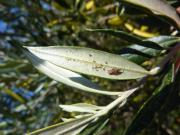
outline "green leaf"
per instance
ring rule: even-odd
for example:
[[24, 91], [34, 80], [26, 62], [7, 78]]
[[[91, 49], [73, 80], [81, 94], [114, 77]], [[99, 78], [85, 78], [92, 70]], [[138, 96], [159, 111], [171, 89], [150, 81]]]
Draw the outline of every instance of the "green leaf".
[[91, 124], [85, 128], [86, 129], [79, 134], [81, 135], [98, 135], [99, 132], [104, 128], [107, 123], [108, 123], [109, 119], [105, 118], [106, 119], [99, 120], [96, 124], [92, 123], [94, 124]]
[[64, 111], [71, 112], [76, 112], [91, 113], [95, 113], [100, 110], [104, 108], [104, 107], [97, 106], [85, 103], [76, 103], [78, 104], [66, 105], [60, 105], [60, 106]]
[[[180, 42], [180, 38], [179, 37], [169, 36], [157, 36], [159, 37], [155, 37], [147, 39], [149, 41], [155, 42], [164, 48], [167, 48], [174, 44], [178, 42]], [[157, 50], [149, 48], [144, 47], [134, 44], [132, 45], [130, 45], [129, 48], [135, 49], [142, 52], [152, 56], [157, 56], [162, 52], [159, 50]], [[140, 64], [147, 60], [149, 60], [145, 57], [134, 54], [122, 54], [124, 55], [120, 55], [138, 64]]]
[[143, 8], [156, 15], [159, 15], [166, 18], [167, 19], [162, 19], [166, 21], [171, 21], [171, 24], [173, 20], [173, 24], [175, 24], [180, 30], [180, 19], [174, 8], [170, 5], [168, 3], [166, 0], [123, 0], [120, 2], [126, 2], [137, 6]]
[[160, 46], [156, 43], [151, 41], [146, 40], [142, 40], [142, 39], [134, 35], [133, 34], [118, 30], [108, 29], [86, 29], [89, 31], [95, 32], [99, 32], [112, 35], [118, 37], [131, 43], [134, 43], [142, 46], [156, 49], [161, 50], [164, 48]]
[[44, 61], [47, 61], [59, 67], [70, 70], [72, 71], [95, 76], [111, 79], [121, 80], [134, 79], [141, 78], [148, 74], [152, 73], [146, 70], [142, 67], [136, 64], [129, 61], [118, 55], [113, 54], [88, 48], [67, 46], [62, 47], [58, 46], [51, 46], [49, 47], [27, 47], [28, 50], [34, 55], [38, 57]]
[[85, 91], [89, 92], [102, 94], [109, 95], [118, 95], [122, 93], [120, 92], [113, 92], [103, 91], [99, 86], [94, 83], [93, 83], [89, 80], [78, 74], [69, 70], [62, 68], [51, 63], [47, 61], [40, 59], [33, 54], [28, 51], [29, 50], [23, 49], [24, 52], [28, 58], [37, 69], [46, 75], [55, 80], [61, 82], [65, 84], [79, 89]]
[[83, 0], [75, 0], [75, 8], [79, 10], [80, 11], [82, 11], [84, 9], [85, 1]]
[[170, 70], [165, 76], [163, 79], [163, 81], [160, 87], [155, 90], [152, 95], [143, 105], [136, 115], [134, 119], [130, 125], [129, 125], [124, 134], [125, 135], [135, 135], [141, 131], [143, 129], [150, 123], [153, 118], [155, 114], [163, 105], [167, 98], [169, 93], [170, 93], [171, 89], [171, 85], [173, 81], [173, 70]]
[[178, 0], [167, 0], [168, 3], [172, 5], [173, 4], [178, 4]]
[[[6, 128], [8, 125], [9, 124], [5, 121], [1, 121], [3, 122], [0, 122], [0, 129]], [[1, 135], [1, 131], [0, 133]]]
[[63, 8], [68, 9], [71, 7], [68, 2], [64, 0], [60, 0], [59, 2], [59, 0], [55, 0], [55, 2], [56, 2], [63, 7]]
[[[29, 135], [56, 135], [54, 134], [61, 135], [76, 135], [80, 133], [87, 125], [91, 123], [93, 119], [92, 120], [90, 119], [92, 115], [88, 115], [90, 116], [85, 116], [80, 118], [74, 119], [66, 122], [60, 123], [37, 130], [33, 132], [26, 134]], [[81, 126], [76, 126], [79, 125]]]
[[105, 119], [98, 127], [94, 132], [93, 134], [96, 135], [98, 135], [100, 131], [104, 128], [107, 123], [108, 123], [109, 119]]

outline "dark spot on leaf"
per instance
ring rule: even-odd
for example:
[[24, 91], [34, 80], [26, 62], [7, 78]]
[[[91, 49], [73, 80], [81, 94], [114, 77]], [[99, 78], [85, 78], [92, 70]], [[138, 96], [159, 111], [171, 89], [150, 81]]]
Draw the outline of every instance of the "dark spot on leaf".
[[92, 54], [89, 54], [89, 57], [92, 57]]
[[109, 75], [118, 75], [124, 72], [120, 71], [122, 70], [117, 68], [113, 68], [109, 70], [107, 70]]

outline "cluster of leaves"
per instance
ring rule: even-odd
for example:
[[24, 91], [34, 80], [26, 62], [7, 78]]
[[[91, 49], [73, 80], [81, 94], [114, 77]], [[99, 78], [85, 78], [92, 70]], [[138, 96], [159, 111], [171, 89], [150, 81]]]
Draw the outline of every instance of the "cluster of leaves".
[[[159, 34], [177, 35], [180, 25], [180, 21], [179, 17], [172, 6], [165, 1], [127, 0], [113, 2], [108, 0], [103, 2], [91, 0], [89, 1], [73, 0], [65, 1], [43, 1], [41, 0], [36, 3], [21, 0], [14, 2], [2, 0], [0, 4], [3, 18], [3, 23], [7, 26], [5, 31], [0, 32], [2, 53], [0, 55], [0, 68], [2, 99], [3, 106], [2, 113], [2, 118], [5, 119], [4, 113], [8, 110], [12, 110], [8, 115], [14, 114], [15, 119], [21, 119], [16, 116], [33, 118], [29, 127], [21, 128], [21, 132], [35, 129], [49, 125], [51, 118], [47, 117], [52, 110], [49, 108], [47, 103], [57, 107], [57, 100], [70, 100], [73, 92], [64, 92], [64, 90], [69, 88], [48, 79], [41, 74], [37, 74], [36, 72], [20, 52], [23, 52], [35, 67], [40, 71], [54, 80], [83, 91], [100, 94], [108, 96], [102, 100], [103, 106], [98, 106], [87, 103], [80, 103], [69, 105], [60, 105], [61, 109], [68, 112], [75, 112], [74, 118], [62, 118], [64, 122], [35, 131], [29, 134], [95, 134], [99, 133], [108, 122], [113, 113], [125, 104], [128, 97], [138, 89], [142, 88], [145, 89], [146, 79], [151, 78], [156, 79], [156, 77], [150, 75], [156, 75], [158, 82], [152, 88], [159, 86], [141, 108], [132, 122], [123, 134], [128, 135], [138, 133], [149, 124], [157, 112], [167, 111], [167, 113], [179, 103], [172, 105], [178, 97], [178, 92], [179, 58], [178, 54], [180, 37], [176, 36], [164, 36]], [[98, 80], [103, 87], [105, 79], [97, 78], [98, 77], [115, 80], [121, 80], [140, 79], [129, 86], [127, 81], [128, 88], [116, 82], [118, 89], [113, 86], [109, 88], [112, 91], [107, 91], [92, 81]], [[16, 123], [10, 122], [3, 123], [9, 120], [2, 120], [2, 133], [7, 134], [10, 132], [19, 132]], [[39, 114], [46, 114], [41, 117], [41, 120], [38, 116], [34, 118], [30, 117], [35, 115], [36, 109], [40, 109]], [[137, 88], [122, 92], [118, 91], [121, 87], [129, 89], [133, 86], [137, 86]], [[152, 30], [148, 30], [148, 26], [142, 26], [143, 20], [150, 22], [145, 25], [151, 24]], [[9, 97], [19, 101], [13, 105], [9, 105]], [[156, 17], [160, 17], [162, 21], [146, 15], [143, 11], [150, 13]], [[149, 71], [142, 67], [141, 64], [151, 67], [160, 64]], [[91, 81], [86, 75], [86, 78], [78, 73], [95, 76]], [[33, 46], [48, 46], [53, 44], [57, 45], [50, 47], [28, 47], [28, 45]], [[134, 11], [131, 6], [140, 7], [141, 10]], [[153, 26], [152, 21], [161, 23], [157, 27]], [[61, 92], [62, 96], [57, 96], [57, 89]], [[49, 98], [50, 102], [44, 99], [50, 95], [54, 95]], [[176, 7], [177, 2], [168, 1]], [[152, 62], [153, 58], [158, 61], [151, 64], [146, 63]], [[107, 103], [106, 98], [110, 98], [111, 103]], [[20, 92], [22, 87], [28, 89]], [[133, 34], [126, 33], [127, 30], [132, 32]], [[82, 47], [75, 47], [70, 45], [77, 45]], [[42, 125], [37, 122], [38, 117]], [[133, 45], [127, 45], [127, 43], [133, 43]], [[22, 60], [16, 60], [20, 56]], [[32, 93], [29, 89], [35, 89]], [[107, 86], [112, 85], [109, 81]], [[15, 128], [10, 127], [9, 125], [15, 126]], [[43, 105], [41, 101], [46, 101]], [[170, 104], [172, 108], [167, 108]], [[77, 94], [72, 97], [77, 97], [78, 93]], [[83, 99], [77, 99], [76, 102]], [[134, 12], [135, 17], [131, 14]], [[61, 44], [67, 45], [62, 47]], [[115, 52], [118, 54], [110, 54]], [[62, 97], [66, 95], [70, 97]], [[26, 117], [23, 113], [27, 113]], [[84, 48], [89, 47], [94, 49]], [[162, 5], [157, 7], [155, 5]], [[120, 46], [113, 46], [117, 44]], [[111, 53], [103, 52], [107, 51]]]

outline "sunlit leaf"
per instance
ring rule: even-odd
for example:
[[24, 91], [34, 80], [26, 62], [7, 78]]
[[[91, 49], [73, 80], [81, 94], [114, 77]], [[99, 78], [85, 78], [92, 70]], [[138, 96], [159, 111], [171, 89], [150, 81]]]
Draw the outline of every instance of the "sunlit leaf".
[[82, 112], [91, 113], [95, 113], [100, 110], [104, 108], [102, 107], [93, 105], [85, 103], [76, 103], [78, 104], [66, 105], [60, 105], [60, 106], [64, 111], [71, 112]]
[[94, 0], [89, 0], [85, 5], [86, 10], [90, 10], [94, 8], [95, 6]]
[[[60, 123], [44, 128], [37, 130], [33, 132], [26, 134], [29, 135], [56, 135], [54, 134], [61, 135], [76, 135], [80, 133], [88, 124], [92, 122], [93, 119], [91, 120], [88, 119], [91, 118], [92, 115], [88, 115], [90, 116], [87, 116], [71, 120], [66, 122]], [[82, 126], [77, 126], [79, 124]]]
[[51, 63], [47, 61], [40, 59], [33, 54], [26, 50], [24, 50], [25, 53], [34, 66], [40, 71], [53, 79], [57, 81], [61, 82], [65, 84], [79, 89], [84, 91], [96, 93], [108, 95], [118, 95], [122, 93], [120, 92], [113, 92], [103, 91], [99, 86], [94, 83], [93, 83], [89, 80], [78, 74], [69, 70], [62, 68]]
[[158, 32], [153, 32], [153, 33], [141, 30], [141, 29], [136, 28], [132, 25], [131, 24], [126, 22], [124, 25], [129, 31], [135, 35], [146, 38], [149, 38], [154, 37], [159, 35]]
[[118, 16], [114, 16], [108, 19], [107, 23], [111, 25], [112, 25], [116, 26], [117, 24], [117, 26], [122, 24], [123, 22], [123, 20], [119, 17], [121, 16], [116, 15]]
[[88, 48], [78, 47], [70, 47], [66, 46], [62, 47], [58, 46], [53, 46], [49, 47], [27, 47], [28, 50], [34, 55], [38, 57], [44, 61], [49, 61], [47, 62], [52, 63], [57, 66], [60, 67], [73, 71], [85, 74], [90, 75], [112, 79], [124, 80], [129, 79], [135, 79], [143, 77], [148, 74], [152, 74], [150, 72], [146, 70], [142, 67], [136, 64], [129, 61], [118, 55], [113, 54]]
[[[174, 8], [170, 5], [168, 3], [166, 0], [124, 0], [120, 1], [126, 2], [140, 7], [148, 10], [148, 11], [153, 13], [153, 14], [162, 16], [172, 20], [173, 21], [174, 21], [177, 27], [180, 28], [180, 19]], [[169, 20], [165, 19], [163, 20], [167, 21]]]

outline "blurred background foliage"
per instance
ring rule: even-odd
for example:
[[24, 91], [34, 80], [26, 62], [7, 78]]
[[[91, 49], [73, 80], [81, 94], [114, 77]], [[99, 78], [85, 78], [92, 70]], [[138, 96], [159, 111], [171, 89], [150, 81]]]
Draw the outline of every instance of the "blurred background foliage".
[[[115, 0], [51, 0], [0, 0], [0, 108], [0, 135], [9, 134], [23, 134], [61, 121], [61, 117], [72, 115], [75, 114], [68, 114], [61, 111], [58, 106], [60, 104], [68, 104], [82, 102], [104, 105], [111, 101], [110, 97], [103, 96], [76, 91], [75, 89], [56, 82], [35, 70], [19, 49], [12, 46], [14, 40], [23, 41], [26, 45], [33, 46], [66, 45], [81, 46], [93, 48], [119, 54], [119, 50], [129, 44], [127, 41], [108, 35], [87, 31], [86, 28], [110, 28], [130, 32], [133, 28], [133, 34], [138, 36], [143, 39], [161, 35], [173, 35], [175, 31], [173, 27], [150, 15], [145, 14], [139, 10], [132, 7], [126, 6]], [[154, 89], [158, 86], [160, 81], [159, 77], [149, 77], [145, 86], [131, 98], [123, 108], [116, 113], [118, 114], [113, 117], [101, 134], [105, 135], [119, 135], [123, 132], [143, 103], [152, 93]], [[180, 134], [180, 113], [179, 100], [177, 100], [177, 106], [166, 113], [159, 112], [148, 127], [140, 135], [176, 135]], [[122, 91], [136, 85], [137, 81], [113, 81], [92, 77], [88, 77], [108, 90], [115, 91]], [[142, 64], [148, 68], [152, 67], [159, 62], [160, 58], [147, 61]], [[167, 1], [175, 7], [179, 5], [178, 1], [172, 0]], [[164, 115], [163, 119], [157, 116], [160, 115]]]

